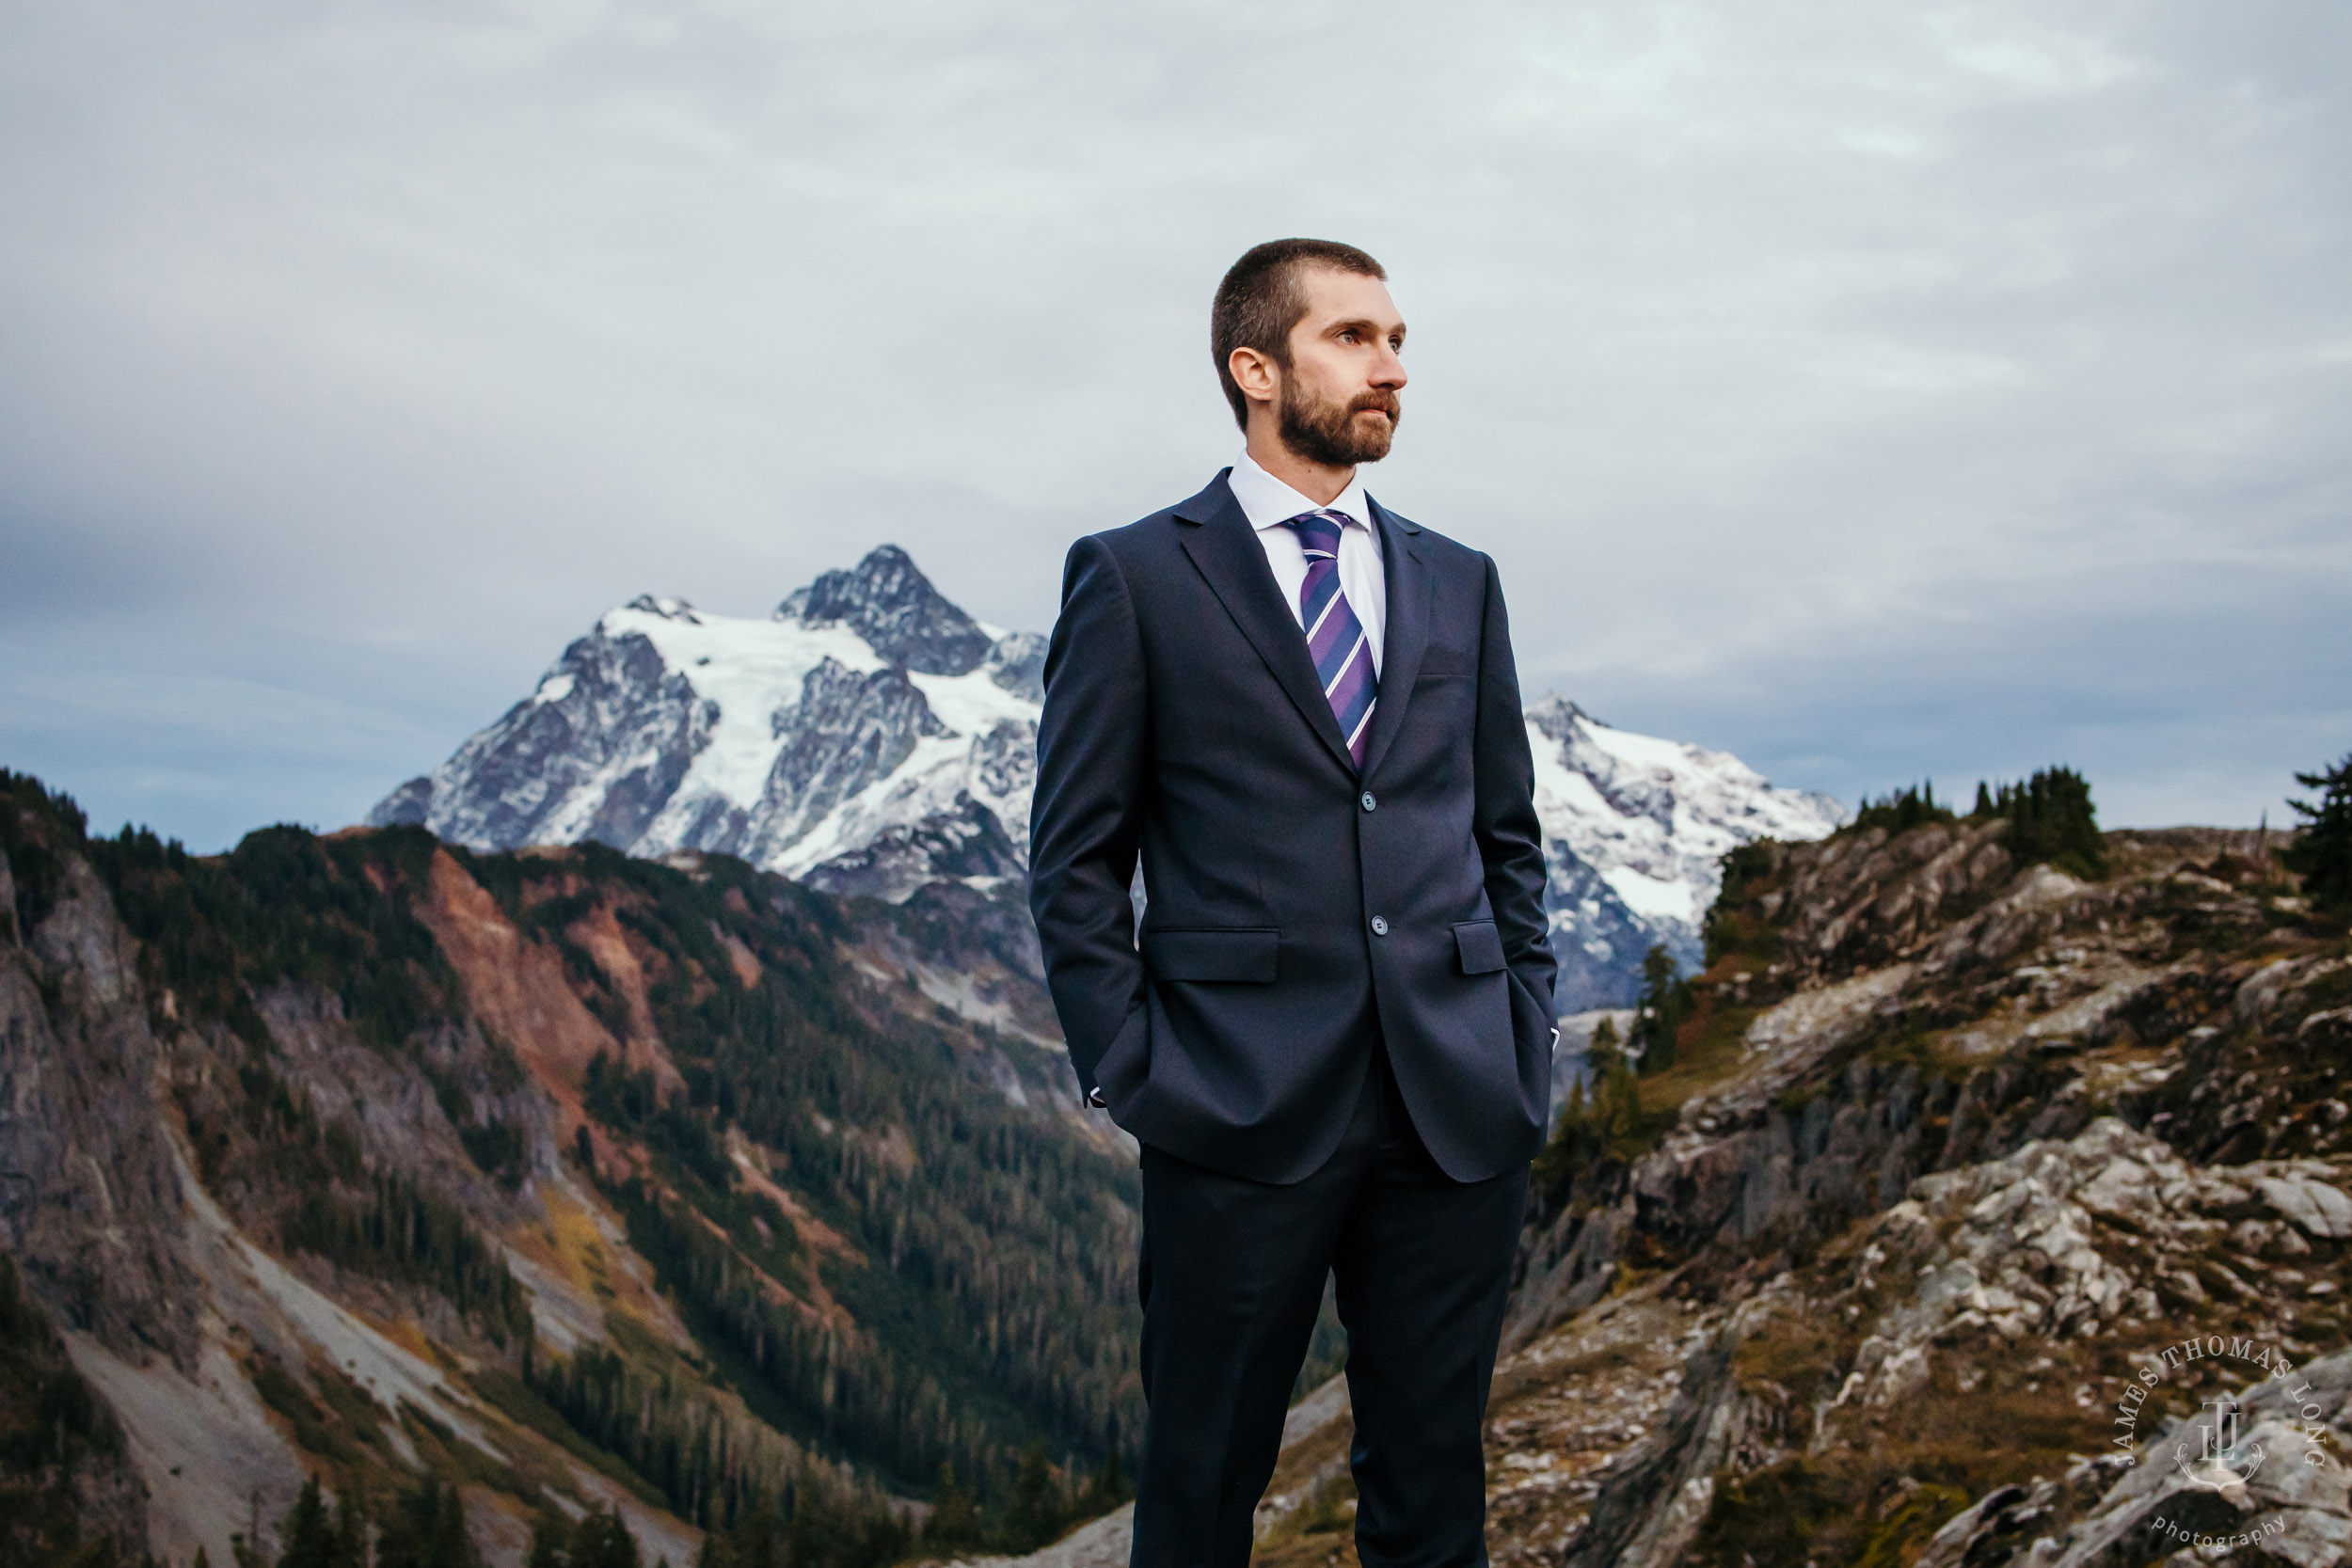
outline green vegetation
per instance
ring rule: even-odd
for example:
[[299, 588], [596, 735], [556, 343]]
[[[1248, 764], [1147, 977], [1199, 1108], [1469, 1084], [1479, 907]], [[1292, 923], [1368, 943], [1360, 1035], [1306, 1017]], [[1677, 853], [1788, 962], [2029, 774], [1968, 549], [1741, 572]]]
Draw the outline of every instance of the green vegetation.
[[616, 1353], [589, 1345], [567, 1359], [550, 1359], [537, 1354], [526, 1364], [525, 1385], [583, 1438], [624, 1461], [631, 1473], [650, 1484], [653, 1497], [683, 1519], [707, 1528], [722, 1528], [741, 1518], [764, 1498], [792, 1491], [792, 1476], [776, 1445], [760, 1444], [739, 1429], [739, 1424], [672, 1369], [648, 1374]]
[[1052, 1466], [1042, 1441], [1032, 1443], [1024, 1453], [1005, 1507], [1000, 1530], [1001, 1549], [1010, 1554], [1025, 1554], [1048, 1544], [1062, 1532], [1070, 1514], [1070, 1503]]
[[641, 1559], [635, 1539], [619, 1514], [598, 1504], [568, 1525], [558, 1517], [544, 1516], [535, 1528], [526, 1561], [527, 1568], [640, 1568]]
[[984, 1524], [977, 1498], [959, 1481], [951, 1465], [943, 1465], [932, 1494], [932, 1509], [922, 1536], [927, 1544], [951, 1554], [962, 1548], [978, 1547], [984, 1539]]
[[1710, 969], [1735, 952], [1751, 958], [1759, 967], [1770, 964], [1777, 956], [1778, 941], [1754, 900], [1774, 875], [1780, 847], [1769, 840], [1736, 847], [1720, 858], [1721, 880], [1718, 895], [1702, 920], [1706, 964]]
[[1830, 1561], [1851, 1563], [1856, 1568], [1897, 1568], [1913, 1560], [1936, 1530], [1973, 1501], [1973, 1495], [1951, 1483], [1918, 1484], [1904, 1492], [1875, 1465], [1869, 1475], [1886, 1495], [1882, 1513], [1868, 1511], [1868, 1497], [1857, 1508], [1856, 1491], [1834, 1466], [1801, 1458], [1727, 1481], [1717, 1495], [1692, 1552], [1695, 1562], [1754, 1564], [1760, 1568]]
[[2289, 804], [2304, 821], [2300, 836], [2280, 857], [2287, 867], [2302, 876], [2304, 892], [2317, 908], [2331, 910], [2352, 909], [2352, 752], [2339, 762], [2315, 773], [2296, 773], [2297, 784], [2321, 792], [2317, 804], [2296, 800]]
[[1657, 1129], [1643, 1107], [1640, 1084], [1621, 1047], [1613, 1022], [1603, 1017], [1586, 1048], [1586, 1077], [1572, 1085], [1549, 1141], [1534, 1162], [1530, 1180], [1540, 1207], [1550, 1211], [1566, 1202], [1577, 1178], [1610, 1159], [1628, 1163], [1646, 1150]]
[[[1950, 823], [1957, 819], [1954, 812], [1935, 800], [1931, 779], [1917, 786], [1906, 786], [1875, 801], [1866, 797], [1859, 805], [1851, 826], [1855, 829], [1882, 828], [1895, 834], [1930, 823]], [[1980, 784], [1979, 796], [1984, 792]]]
[[529, 1295], [514, 1278], [498, 1248], [469, 1224], [460, 1210], [396, 1173], [373, 1180], [372, 1201], [353, 1202], [318, 1189], [305, 1194], [283, 1230], [286, 1244], [362, 1273], [427, 1285], [442, 1293], [499, 1346], [532, 1333]]
[[[491, 1344], [517, 1356], [529, 1342], [527, 1297], [450, 1194], [366, 1165], [355, 1127], [320, 1115], [281, 1062], [260, 1000], [288, 981], [333, 997], [362, 1043], [424, 1076], [476, 1166], [512, 1187], [526, 1172], [521, 1131], [476, 1107], [521, 1079], [502, 1046], [459, 1072], [452, 1043], [474, 1039], [462, 986], [420, 914], [436, 854], [453, 854], [528, 939], [551, 947], [583, 1005], [633, 1039], [650, 1019], [686, 1089], [658, 1093], [653, 1074], [606, 1059], [584, 1086], [591, 1115], [649, 1167], [629, 1217], [671, 1289], [757, 1410], [826, 1450], [911, 1484], [952, 1462], [1001, 1511], [1026, 1447], [1040, 1439], [1076, 1468], [1132, 1456], [1142, 1427], [1132, 1281], [1139, 1197], [1135, 1172], [1052, 1115], [1012, 1105], [969, 1072], [970, 1033], [889, 1007], [842, 956], [855, 937], [842, 904], [719, 857], [692, 875], [592, 846], [557, 855], [469, 855], [411, 828], [323, 839], [291, 826], [258, 831], [226, 856], [199, 857], [141, 829], [92, 839], [73, 804], [22, 775], [1, 774], [0, 836], [14, 875], [13, 924], [28, 928], [60, 897], [70, 855], [87, 856], [135, 936], [159, 1029], [199, 1031], [224, 1069], [174, 1080], [204, 1183], [251, 1228], [345, 1268], [440, 1291]], [[809, 1250], [792, 1218], [744, 1182], [724, 1151], [730, 1127], [766, 1147], [777, 1177], [844, 1245]], [[580, 921], [615, 920], [643, 974], [642, 995], [603, 972]], [[787, 1297], [836, 1303], [821, 1332]]]
[[921, 1537], [926, 1550], [946, 1555], [967, 1554], [977, 1549], [1003, 1555], [1025, 1555], [1058, 1540], [1076, 1523], [1106, 1513], [1134, 1497], [1114, 1451], [1091, 1479], [1080, 1485], [1052, 1464], [1042, 1442], [1033, 1443], [1025, 1449], [1003, 1506], [993, 1521], [983, 1513], [977, 1498], [959, 1483], [951, 1466], [944, 1466], [932, 1494], [932, 1512]]
[[[1732, 1479], [1719, 1487], [1689, 1557], [1692, 1564], [1784, 1568], [1829, 1561], [1888, 1568], [1914, 1560], [1928, 1538], [1972, 1501], [1998, 1487], [2062, 1472], [2076, 1455], [2094, 1451], [2104, 1435], [2101, 1405], [2077, 1405], [2072, 1389], [2122, 1371], [2124, 1346], [2075, 1343], [2042, 1347], [2049, 1354], [2029, 1364], [1989, 1355], [1975, 1363], [1980, 1377], [1963, 1389], [1943, 1367], [1899, 1418], [1857, 1416], [1835, 1446]], [[1822, 1407], [1860, 1337], [1815, 1306], [1784, 1307], [1735, 1352], [1735, 1372], [1743, 1389], [1795, 1413]]]
[[2088, 781], [2072, 768], [2055, 767], [2038, 771], [2023, 784], [2001, 784], [1990, 789], [1980, 783], [1973, 819], [2006, 817], [2010, 824], [2005, 844], [2021, 866], [2046, 862], [2082, 879], [2098, 879], [2106, 874], [2106, 859]]
[[401, 1049], [431, 1021], [462, 1016], [455, 978], [428, 931], [412, 914], [410, 890], [422, 885], [436, 842], [421, 828], [401, 828], [361, 837], [322, 839], [296, 827], [281, 826], [250, 832], [227, 857], [199, 858], [143, 829], [124, 828], [117, 837], [90, 839], [84, 849], [113, 895], [119, 913], [142, 944], [142, 977], [158, 997], [167, 990], [198, 1017], [218, 1020], [251, 1045], [265, 1046], [270, 1037], [254, 1006], [255, 995], [282, 979], [312, 985], [336, 997], [360, 1038], [382, 1051]]
[[[166, 1026], [176, 1020], [212, 1027], [233, 1072], [206, 1085], [176, 1085], [203, 1180], [254, 1221], [277, 1217], [280, 1242], [363, 1274], [421, 1285], [444, 1294], [495, 1343], [503, 1344], [529, 1324], [528, 1299], [495, 1247], [449, 1202], [395, 1175], [366, 1179], [353, 1129], [326, 1122], [272, 1065], [272, 1037], [255, 1004], [260, 991], [281, 981], [307, 984], [335, 996], [362, 1041], [421, 1066], [478, 1163], [511, 1176], [520, 1162], [519, 1135], [502, 1123], [475, 1123], [462, 1090], [420, 1047], [429, 1025], [460, 1016], [456, 979], [410, 906], [408, 888], [421, 882], [436, 845], [421, 829], [329, 841], [288, 826], [252, 832], [228, 857], [199, 858], [141, 828], [92, 839], [78, 807], [24, 776], [0, 772], [0, 838], [18, 883], [15, 918], [27, 928], [55, 904], [68, 854], [86, 856], [139, 943], [139, 970]], [[518, 1082], [520, 1069], [504, 1057], [503, 1074]]]
[[87, 819], [68, 795], [47, 791], [37, 779], [0, 768], [0, 851], [8, 860], [14, 891], [13, 907], [0, 911], [11, 924], [14, 939], [24, 941], [49, 912], [59, 895], [67, 863], [63, 849], [78, 847], [87, 837]]
[[[696, 877], [593, 846], [557, 856], [463, 858], [522, 929], [560, 932], [592, 911], [584, 889], [622, 926], [646, 974], [645, 1005], [687, 1090], [664, 1097], [648, 1070], [593, 1064], [586, 1088], [591, 1115], [651, 1158], [647, 1178], [607, 1191], [691, 1323], [739, 1371], [742, 1393], [768, 1418], [820, 1448], [874, 1465], [902, 1485], [920, 1484], [948, 1463], [993, 1496], [1011, 1483], [1021, 1450], [1035, 1438], [1090, 1465], [1116, 1448], [1129, 1459], [1142, 1424], [1131, 1278], [1139, 1199], [1136, 1173], [1053, 1117], [1014, 1107], [964, 1073], [955, 1035], [929, 1020], [875, 1017], [857, 1001], [866, 988], [840, 958], [840, 905], [716, 856]], [[803, 1249], [791, 1220], [743, 1187], [720, 1137], [730, 1124], [776, 1154], [780, 1180], [855, 1251]], [[578, 941], [558, 945], [575, 988], [600, 1011], [623, 1011], [616, 987]], [[848, 1321], [817, 1321], [801, 1304], [823, 1294], [846, 1308]], [[758, 962], [756, 982], [744, 984], [731, 942]]]
[[[885, 1506], [858, 1514], [820, 1506], [805, 1494], [787, 1513], [764, 1503], [746, 1513], [736, 1525], [708, 1533], [695, 1568], [882, 1568], [908, 1556], [914, 1538], [903, 1521]], [[627, 1568], [622, 1563], [584, 1564], [577, 1559], [557, 1568]], [[533, 1554], [530, 1568], [549, 1568]]]
[[1629, 1044], [1638, 1056], [1640, 1074], [1647, 1078], [1676, 1066], [1678, 1036], [1697, 1006], [1696, 990], [1690, 981], [1679, 976], [1677, 961], [1662, 944], [1652, 945], [1642, 963], [1643, 986], [1629, 1035]]
[[680, 1101], [662, 1101], [658, 1095], [654, 1074], [649, 1069], [628, 1074], [600, 1051], [586, 1069], [584, 1098], [590, 1114], [609, 1127], [633, 1133], [656, 1152], [666, 1156], [714, 1193], [725, 1193], [734, 1178], [714, 1126], [714, 1118], [697, 1113], [691, 1105]]
[[[717, 857], [694, 876], [592, 847], [559, 855], [474, 856], [408, 829], [322, 839], [294, 827], [262, 830], [225, 856], [199, 857], [141, 829], [93, 839], [73, 804], [17, 774], [0, 774], [1, 837], [12, 872], [11, 926], [28, 930], [63, 896], [72, 855], [87, 858], [134, 934], [159, 1031], [194, 1030], [219, 1066], [173, 1081], [203, 1181], [245, 1224], [290, 1249], [445, 1296], [508, 1365], [483, 1368], [500, 1407], [689, 1517], [731, 1538], [765, 1507], [778, 1519], [793, 1562], [882, 1563], [908, 1544], [881, 1493], [813, 1460], [794, 1468], [703, 1392], [715, 1374], [632, 1349], [542, 1358], [527, 1304], [497, 1244], [421, 1173], [372, 1168], [355, 1123], [319, 1111], [279, 1054], [262, 1003], [286, 983], [332, 998], [361, 1044], [423, 1077], [474, 1164], [511, 1188], [528, 1173], [522, 1130], [484, 1108], [522, 1082], [516, 1059], [468, 1022], [464, 989], [421, 915], [436, 854], [452, 853], [526, 937], [556, 952], [574, 994], [626, 1039], [652, 1025], [686, 1085], [681, 1094], [608, 1056], [589, 1068], [583, 1100], [639, 1170], [613, 1200], [718, 1369], [760, 1416], [818, 1448], [906, 1483], [951, 1465], [974, 1487], [973, 1515], [988, 1542], [1025, 1540], [1116, 1499], [1141, 1428], [1132, 1282], [1139, 1198], [1135, 1171], [1050, 1114], [1013, 1106], [967, 1069], [972, 1032], [894, 1008], [842, 957], [855, 938], [841, 904]], [[339, 1478], [397, 1476], [383, 1414], [363, 1398], [351, 1412], [293, 1368], [255, 1366], [266, 1400]], [[540, 1481], [532, 1467], [474, 1476], [471, 1447], [405, 1413], [402, 1424], [430, 1467], [531, 1497]], [[731, 1129], [746, 1135], [830, 1240], [811, 1248], [799, 1219], [740, 1176], [726, 1150]], [[625, 982], [600, 966], [615, 921], [637, 963]]]
[[[361, 1507], [350, 1492], [343, 1494], [330, 1516], [317, 1477], [308, 1477], [297, 1500], [282, 1523], [278, 1568], [366, 1568], [370, 1560], [368, 1528]], [[466, 1559], [435, 1559], [434, 1568], [474, 1568], [479, 1560], [472, 1557], [469, 1540]], [[458, 1538], [464, 1540], [462, 1509], [458, 1510]]]
[[47, 1314], [22, 1286], [13, 1257], [0, 1251], [0, 1562], [99, 1567], [115, 1562], [118, 1546], [110, 1536], [84, 1537], [75, 1482], [94, 1470], [118, 1466], [124, 1461], [124, 1437], [111, 1412], [74, 1367]]
[[[301, 1449], [335, 1465], [340, 1473], [350, 1474], [366, 1465], [372, 1458], [386, 1464], [394, 1463], [393, 1451], [384, 1435], [385, 1411], [373, 1399], [337, 1374], [323, 1378], [320, 1390], [324, 1404], [274, 1356], [260, 1353], [248, 1364], [255, 1390], [268, 1407], [288, 1421]], [[356, 1392], [357, 1399], [334, 1397]]]
[[[2047, 863], [2083, 879], [2096, 879], [2107, 874], [2106, 859], [2088, 781], [2073, 768], [2056, 766], [2040, 770], [2020, 784], [1979, 782], [1968, 823], [2005, 819], [2010, 824], [2004, 842], [2021, 866]], [[1877, 828], [1898, 834], [1928, 824], [1947, 824], [1962, 820], [1952, 809], [1935, 799], [1931, 780], [1918, 786], [1907, 786], [1875, 801], [1866, 797], [1845, 832]]]
[[[330, 1513], [318, 1477], [310, 1476], [279, 1528], [280, 1552], [274, 1568], [482, 1568], [482, 1560], [469, 1533], [464, 1506], [456, 1486], [430, 1472], [417, 1485], [395, 1496], [373, 1520], [366, 1501], [356, 1486], [345, 1486]], [[240, 1538], [238, 1542], [241, 1568], [261, 1568], [263, 1560]], [[630, 1540], [628, 1568], [636, 1568], [634, 1542]], [[201, 1553], [196, 1568], [204, 1568]]]

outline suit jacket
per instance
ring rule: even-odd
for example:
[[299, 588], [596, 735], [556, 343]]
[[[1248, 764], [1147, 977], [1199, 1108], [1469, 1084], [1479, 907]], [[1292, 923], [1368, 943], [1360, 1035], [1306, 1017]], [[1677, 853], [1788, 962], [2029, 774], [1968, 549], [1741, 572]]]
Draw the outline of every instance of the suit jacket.
[[[1542, 1144], [1549, 1108], [1554, 962], [1542, 901], [1547, 874], [1503, 597], [1490, 559], [1371, 502], [1382, 549], [1388, 616], [1376, 702], [1359, 776], [1257, 538], [1226, 482], [1228, 468], [1185, 502], [1073, 546], [1047, 660], [1032, 819], [1030, 896], [1053, 995], [1081, 1085], [1101, 1090], [1114, 1120], [1149, 1146], [1225, 1173], [1275, 1183], [1300, 1180], [1330, 1157], [1353, 1112], [1377, 1026], [1417, 1132], [1449, 1176], [1473, 1181], [1526, 1163]], [[1148, 902], [1137, 932], [1129, 890], [1139, 854]]]

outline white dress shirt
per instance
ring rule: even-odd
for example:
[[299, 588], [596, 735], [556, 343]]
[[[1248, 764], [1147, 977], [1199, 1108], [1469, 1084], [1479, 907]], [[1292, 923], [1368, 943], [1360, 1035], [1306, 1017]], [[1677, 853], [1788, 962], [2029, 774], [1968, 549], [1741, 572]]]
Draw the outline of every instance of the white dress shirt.
[[1341, 588], [1366, 634], [1375, 678], [1379, 673], [1384, 651], [1385, 583], [1377, 532], [1374, 528], [1359, 471], [1327, 507], [1321, 507], [1256, 464], [1245, 449], [1233, 465], [1228, 483], [1256, 533], [1290, 612], [1304, 626], [1299, 597], [1309, 565], [1297, 532], [1283, 524], [1303, 513], [1326, 509], [1345, 515], [1338, 553]]

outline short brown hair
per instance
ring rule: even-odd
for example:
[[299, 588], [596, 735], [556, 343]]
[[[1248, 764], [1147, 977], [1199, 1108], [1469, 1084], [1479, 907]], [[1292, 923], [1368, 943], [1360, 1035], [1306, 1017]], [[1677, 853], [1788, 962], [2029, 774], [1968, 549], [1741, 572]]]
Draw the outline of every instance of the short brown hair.
[[1221, 385], [1238, 423], [1246, 432], [1248, 402], [1232, 374], [1229, 361], [1234, 349], [1248, 347], [1268, 355], [1286, 369], [1290, 366], [1288, 337], [1306, 314], [1307, 303], [1297, 278], [1308, 266], [1321, 266], [1385, 281], [1387, 276], [1380, 263], [1365, 251], [1343, 243], [1292, 237], [1264, 243], [1247, 251], [1229, 270], [1217, 289], [1212, 309], [1212, 346]]

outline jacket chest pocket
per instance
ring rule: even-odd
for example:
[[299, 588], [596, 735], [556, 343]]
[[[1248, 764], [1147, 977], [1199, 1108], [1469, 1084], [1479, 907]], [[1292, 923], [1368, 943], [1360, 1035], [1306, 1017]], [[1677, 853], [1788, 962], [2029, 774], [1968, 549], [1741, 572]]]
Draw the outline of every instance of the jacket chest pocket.
[[1416, 680], [1416, 687], [1430, 687], [1452, 681], [1474, 680], [1477, 671], [1475, 657], [1468, 651], [1439, 646], [1425, 649]]

